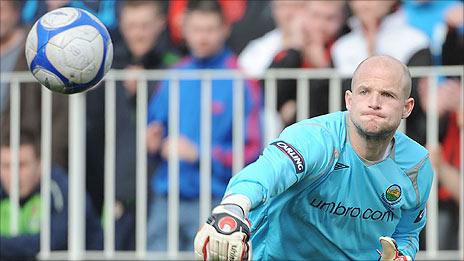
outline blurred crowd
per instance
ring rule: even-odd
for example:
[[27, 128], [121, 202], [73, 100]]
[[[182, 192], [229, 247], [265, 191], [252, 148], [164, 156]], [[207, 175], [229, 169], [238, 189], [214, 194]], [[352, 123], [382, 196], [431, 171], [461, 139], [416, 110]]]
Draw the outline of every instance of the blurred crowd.
[[[68, 6], [86, 9], [97, 16], [108, 28], [114, 44], [113, 68], [134, 71], [149, 69], [238, 69], [250, 78], [244, 82], [244, 156], [245, 164], [257, 158], [262, 147], [262, 116], [265, 72], [269, 68], [334, 68], [344, 74], [351, 74], [361, 61], [373, 54], [385, 54], [395, 57], [409, 66], [464, 65], [464, 4], [459, 0], [363, 1], [221, 0], [215, 1], [168, 0], [164, 1], [117, 0], [29, 0], [5, 1], [0, 2], [0, 50], [1, 72], [28, 70], [24, 55], [25, 41], [29, 28], [45, 13], [56, 8]], [[102, 215], [114, 214], [116, 221], [116, 250], [133, 250], [135, 245], [135, 226], [136, 106], [137, 80], [117, 81], [116, 96], [116, 202], [113, 213], [103, 213], [104, 145], [105, 138], [104, 85], [87, 92], [87, 107], [86, 186], [88, 194], [86, 217], [89, 237], [87, 249], [101, 249], [103, 244], [101, 227], [98, 222]], [[463, 128], [462, 96], [462, 79], [454, 77], [414, 78], [412, 92], [416, 105], [406, 125], [406, 134], [429, 149], [439, 183], [439, 249], [457, 249], [458, 204], [463, 185], [459, 183], [461, 163], [459, 131]], [[40, 135], [41, 92], [36, 83], [21, 83], [20, 215], [21, 219], [19, 235], [13, 235], [9, 228], [10, 145], [9, 140], [9, 83], [2, 83], [0, 91], [1, 133], [0, 246], [0, 259], [33, 256], [39, 251], [38, 221], [40, 210], [40, 154], [36, 140]], [[169, 81], [148, 82], [149, 95], [147, 137], [149, 192], [147, 244], [148, 250], [166, 250], [168, 170], [169, 149], [174, 142], [167, 134], [169, 101]], [[178, 150], [180, 162], [180, 209], [179, 250], [193, 250], [193, 237], [198, 227], [199, 185], [201, 82], [194, 80], [180, 80], [180, 106]], [[233, 80], [212, 80], [212, 204], [218, 203], [232, 174]], [[52, 188], [52, 249], [66, 249], [67, 189], [66, 173], [68, 166], [68, 96], [53, 94], [52, 132], [53, 180], [57, 185]], [[296, 79], [277, 80], [277, 117], [284, 127], [296, 121]], [[426, 144], [426, 116], [428, 112], [428, 86], [430, 79], [438, 82], [437, 101], [439, 120], [439, 147]], [[329, 79], [311, 79], [310, 84], [309, 118], [328, 113]], [[342, 81], [343, 92], [350, 88], [350, 78]], [[426, 247], [423, 239], [420, 247]]]

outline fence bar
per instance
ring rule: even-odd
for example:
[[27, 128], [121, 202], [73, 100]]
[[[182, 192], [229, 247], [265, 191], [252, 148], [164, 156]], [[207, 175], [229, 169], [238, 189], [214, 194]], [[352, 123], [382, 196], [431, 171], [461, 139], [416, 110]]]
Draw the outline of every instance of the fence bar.
[[277, 104], [277, 94], [276, 79], [268, 75], [265, 80], [265, 123], [266, 127], [265, 130], [265, 136], [263, 147], [264, 147], [273, 139], [277, 137], [277, 130], [278, 132], [277, 123], [277, 117], [279, 117], [275, 109]]
[[[297, 79], [300, 77], [315, 79], [325, 79], [332, 78], [338, 72], [335, 70], [330, 68], [314, 69], [298, 69], [281, 68], [277, 69], [269, 69], [266, 74], [266, 78], [268, 77], [280, 79]], [[452, 76], [461, 76], [462, 72], [462, 65], [456, 65], [452, 66], [419, 66], [409, 67], [412, 77], [437, 76], [441, 75]], [[144, 76], [146, 80], [162, 80], [170, 70], [146, 70], [143, 72], [127, 72], [123, 70], [112, 69], [108, 76], [117, 81], [134, 78], [138, 78]], [[235, 76], [238, 73], [231, 70], [223, 69], [214, 69], [209, 70], [188, 70], [176, 71], [176, 77], [186, 80], [191, 79], [198, 79], [198, 73], [210, 73], [214, 75], [214, 79], [229, 79]], [[7, 82], [8, 77], [19, 79], [23, 82], [37, 82], [28, 71], [19, 72], [0, 73], [0, 82]], [[339, 77], [351, 77], [351, 75], [344, 75], [340, 74]]]
[[147, 80], [143, 77], [138, 77], [137, 86], [137, 100], [136, 111], [137, 115], [136, 122], [136, 189], [136, 252], [137, 257], [142, 259], [146, 257], [147, 238], [146, 234], [147, 230], [147, 165], [146, 133], [147, 111]]
[[114, 257], [115, 241], [115, 218], [114, 214], [115, 198], [115, 149], [116, 139], [115, 135], [116, 129], [116, 121], [115, 117], [116, 111], [116, 93], [115, 81], [112, 79], [107, 79], [105, 86], [105, 155], [104, 186], [104, 205], [105, 209], [104, 222], [104, 250], [106, 259]]
[[74, 260], [81, 260], [84, 254], [85, 238], [85, 200], [86, 196], [85, 191], [85, 141], [86, 127], [85, 112], [85, 93], [74, 94], [69, 97], [69, 184], [69, 214], [68, 227], [69, 259]]
[[200, 133], [201, 136], [200, 141], [201, 142], [200, 149], [201, 153], [200, 158], [200, 204], [199, 225], [206, 221], [211, 210], [211, 150], [212, 118], [212, 84], [210, 75], [207, 75], [201, 82], [201, 114], [200, 118], [201, 122]]
[[[436, 177], [432, 184], [432, 185], [427, 206], [427, 218], [426, 235], [427, 233], [426, 242], [428, 255], [433, 257], [437, 255], [438, 248], [438, 192], [437, 194], [438, 186], [438, 182]], [[438, 124], [437, 101], [436, 97], [437, 93], [437, 81], [436, 77], [428, 77], [429, 84], [428, 89], [428, 98], [427, 102], [429, 109], [426, 118], [426, 125], [427, 129], [426, 138], [426, 142], [428, 146], [438, 146]]]
[[50, 230], [51, 194], [50, 186], [51, 182], [51, 163], [52, 159], [51, 155], [52, 135], [51, 136], [52, 128], [52, 92], [43, 86], [41, 86], [41, 127], [41, 180], [41, 219], [40, 242], [40, 256], [44, 259], [49, 257], [50, 253], [50, 238], [51, 234]]
[[[460, 185], [461, 183], [459, 210], [459, 237], [458, 241], [460, 253], [460, 260], [464, 260], [464, 128], [460, 127], [460, 153], [461, 157], [460, 166]], [[464, 73], [462, 73], [460, 78], [461, 82], [461, 98], [464, 97]], [[464, 112], [464, 100], [461, 100], [460, 109], [461, 113]]]
[[232, 171], [233, 175], [239, 172], [243, 168], [244, 164], [244, 122], [245, 118], [244, 101], [244, 80], [240, 78], [236, 78], [234, 81], [233, 94], [233, 162]]
[[300, 121], [308, 118], [309, 116], [309, 107], [310, 103], [309, 96], [309, 81], [307, 78], [299, 77], [297, 83], [297, 121]]
[[168, 170], [168, 190], [168, 236], [167, 234], [168, 242], [168, 255], [173, 256], [177, 255], [178, 249], [179, 227], [179, 162], [178, 149], [179, 127], [179, 91], [179, 80], [175, 78], [170, 81], [169, 100], [169, 112], [168, 133], [171, 139], [171, 145], [169, 149]]
[[333, 112], [340, 111], [341, 109], [341, 101], [343, 94], [342, 96], [341, 87], [341, 78], [339, 78], [335, 76], [335, 77], [330, 78], [329, 99], [329, 112]]
[[11, 208], [10, 223], [10, 227], [11, 235], [17, 235], [19, 230], [18, 231], [19, 209], [19, 159], [20, 137], [20, 85], [18, 80], [14, 80], [11, 82], [10, 93], [11, 104], [10, 113], [10, 146], [11, 160], [10, 171], [11, 175], [10, 188], [10, 202]]

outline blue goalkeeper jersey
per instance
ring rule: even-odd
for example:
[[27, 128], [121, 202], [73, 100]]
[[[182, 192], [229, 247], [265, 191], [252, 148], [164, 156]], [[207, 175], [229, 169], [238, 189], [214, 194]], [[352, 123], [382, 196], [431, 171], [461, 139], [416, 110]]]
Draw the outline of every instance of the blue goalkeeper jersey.
[[252, 226], [253, 259], [306, 260], [338, 260], [343, 259], [366, 260], [376, 260], [380, 257], [376, 250], [381, 248], [379, 236], [389, 236], [395, 239], [402, 254], [414, 257], [418, 249], [418, 236], [425, 224], [425, 208], [433, 177], [433, 173], [427, 150], [399, 131], [395, 134], [390, 153], [385, 159], [379, 162], [368, 164], [359, 157], [350, 144], [347, 133], [347, 112], [338, 112], [299, 122], [285, 129], [278, 138], [269, 144], [257, 161], [246, 167], [230, 181], [226, 194], [243, 194], [252, 201], [252, 210], [249, 216]]

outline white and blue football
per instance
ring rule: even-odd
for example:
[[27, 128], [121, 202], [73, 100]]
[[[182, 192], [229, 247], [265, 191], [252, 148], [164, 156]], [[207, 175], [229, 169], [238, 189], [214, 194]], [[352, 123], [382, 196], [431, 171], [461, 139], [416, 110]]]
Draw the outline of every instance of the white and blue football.
[[82, 9], [65, 7], [48, 12], [37, 21], [29, 32], [26, 42], [25, 53], [29, 69], [38, 81], [52, 91], [67, 94], [83, 92], [95, 86], [100, 82], [111, 67], [113, 56], [113, 46], [109, 33], [101, 21], [90, 13]]

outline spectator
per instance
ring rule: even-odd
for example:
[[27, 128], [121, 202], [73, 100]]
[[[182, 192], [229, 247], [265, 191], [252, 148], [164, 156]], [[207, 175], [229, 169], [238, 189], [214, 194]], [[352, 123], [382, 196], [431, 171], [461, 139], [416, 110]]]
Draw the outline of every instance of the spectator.
[[[403, 1], [403, 7], [405, 18], [410, 25], [426, 34], [429, 39], [431, 50], [433, 57], [433, 64], [440, 64], [441, 60], [441, 48], [445, 39], [446, 33], [446, 18], [450, 12], [460, 5], [462, 8], [462, 1], [452, 0], [442, 1], [420, 0], [414, 0], [412, 1]], [[462, 10], [457, 9], [461, 12], [462, 16]]]
[[[0, 1], [0, 40], [0, 66], [2, 74], [15, 70], [20, 56], [25, 53], [21, 53], [21, 48], [16, 48], [19, 46], [23, 46], [26, 38], [26, 32], [24, 28], [20, 26], [19, 19], [20, 1]], [[9, 89], [8, 84], [2, 81], [0, 91], [0, 112], [4, 111], [9, 99]]]
[[[163, 2], [157, 1], [131, 0], [133, 1], [125, 1], [121, 3], [120, 16], [120, 30], [124, 41], [120, 43], [115, 43], [115, 60], [113, 66], [116, 69], [125, 69], [130, 71], [134, 71], [146, 69], [156, 69], [168, 67], [174, 64], [180, 59], [175, 49], [172, 49], [172, 44], [167, 34], [166, 25], [166, 19], [163, 8]], [[136, 81], [127, 81], [123, 84], [129, 93], [135, 94], [136, 86]]]
[[[180, 80], [180, 123], [178, 144], [180, 183], [180, 214], [181, 218], [179, 250], [193, 250], [193, 240], [199, 220], [199, 174], [200, 127], [199, 123], [202, 116], [200, 109], [201, 96], [201, 82], [197, 80]], [[228, 34], [228, 27], [225, 21], [219, 4], [214, 1], [193, 1], [189, 3], [183, 26], [184, 37], [192, 54], [174, 68], [178, 70], [199, 69], [233, 69], [237, 68], [234, 54], [224, 45]], [[152, 180], [152, 189], [155, 195], [149, 211], [148, 230], [148, 250], [166, 250], [167, 220], [168, 166], [167, 162], [172, 139], [167, 135], [168, 113], [169, 81], [163, 81], [159, 90], [149, 103], [148, 114], [147, 144], [149, 152], [161, 157], [162, 161]], [[231, 177], [232, 149], [232, 116], [233, 80], [212, 80], [212, 87], [212, 151], [212, 204], [218, 203], [222, 197], [228, 181]], [[259, 122], [260, 100], [259, 89], [247, 82], [245, 86], [245, 154], [244, 159], [247, 164], [258, 156], [261, 143]]]
[[[133, 0], [121, 2], [119, 25], [124, 42], [115, 43], [115, 57], [113, 68], [118, 69], [125, 69], [129, 71], [138, 71], [146, 69], [157, 69], [164, 68], [177, 61], [177, 55], [169, 50], [170, 45], [165, 33], [165, 18], [161, 1], [137, 1]], [[135, 246], [135, 182], [136, 162], [136, 102], [137, 84], [136, 80], [129, 80], [117, 83], [116, 95], [116, 200], [114, 212], [116, 223], [115, 246], [116, 250], [133, 250]], [[88, 125], [87, 140], [88, 144], [87, 154], [88, 188], [96, 205], [101, 209], [103, 202], [104, 146], [105, 128], [105, 88], [97, 88], [87, 94]], [[149, 88], [151, 94], [154, 84], [150, 83]]]
[[[24, 53], [26, 32], [24, 28], [20, 26], [20, 1], [0, 1], [1, 22], [0, 47], [1, 72], [22, 71], [27, 71], [28, 69]], [[53, 162], [65, 168], [68, 166], [68, 133], [67, 129], [68, 123], [68, 97], [60, 94], [52, 93], [52, 152]], [[36, 131], [40, 131], [41, 123], [41, 89], [38, 83], [21, 84], [20, 93], [20, 127]], [[2, 108], [0, 119], [0, 124], [2, 127], [2, 131], [10, 128], [9, 84], [2, 84], [0, 104]]]
[[219, 2], [223, 3], [223, 8], [226, 13], [237, 13], [238, 8], [233, 8], [231, 3], [234, 2], [243, 3], [243, 15], [231, 24], [231, 32], [226, 44], [231, 48], [233, 52], [238, 54], [241, 53], [248, 43], [252, 40], [262, 36], [275, 28], [272, 17], [271, 4], [271, 0], [264, 0], [256, 1], [248, 0], [236, 1], [222, 0]]
[[[377, 54], [384, 54], [389, 55], [398, 59], [409, 66], [431, 65], [431, 56], [428, 39], [422, 32], [408, 25], [405, 21], [402, 11], [395, 11], [395, 7], [396, 1], [350, 1], [349, 3], [354, 15], [349, 21], [352, 31], [339, 39], [335, 42], [332, 51], [334, 64], [340, 73], [346, 75], [351, 74], [355, 69], [357, 64], [367, 57]], [[426, 116], [425, 111], [421, 109], [421, 106], [416, 106], [408, 120], [406, 126], [406, 134], [413, 139], [421, 144], [425, 144], [425, 128]], [[414, 79], [411, 97], [415, 98], [417, 105], [422, 103], [418, 93], [418, 80]], [[349, 88], [349, 81], [345, 81], [343, 85], [345, 90]]]
[[462, 65], [464, 62], [464, 5], [461, 4], [454, 7], [447, 12], [446, 20], [447, 24], [447, 34], [444, 42], [442, 48], [442, 64], [447, 65]]
[[[460, 173], [461, 163], [460, 146], [462, 146], [460, 139], [460, 131], [462, 131], [463, 114], [460, 110], [449, 114], [448, 126], [446, 134], [440, 147], [429, 147], [431, 161], [436, 171], [439, 184], [438, 197], [439, 195], [439, 217], [438, 221], [439, 229], [438, 241], [440, 250], [454, 250], [458, 249], [459, 213], [459, 206], [461, 191], [463, 186], [460, 181]], [[462, 98], [462, 89], [460, 95]]]
[[[448, 125], [440, 147], [430, 147], [430, 157], [436, 171], [439, 183], [439, 188], [438, 192], [439, 200], [439, 250], [449, 250], [458, 249], [459, 208], [460, 196], [462, 193], [462, 185], [460, 181], [460, 172], [462, 161], [460, 146], [463, 146], [460, 136], [463, 126], [463, 112], [459, 109], [462, 102], [462, 79], [456, 78], [450, 78], [445, 80], [437, 91], [438, 112], [448, 118]], [[460, 5], [448, 12], [447, 20], [448, 32], [442, 50], [442, 63], [445, 65], [462, 65], [464, 61], [464, 40], [463, 36], [464, 32], [464, 6]]]
[[[344, 22], [344, 3], [340, 1], [308, 1], [300, 12], [293, 13], [293, 19], [289, 25], [291, 29], [288, 36], [284, 41], [283, 46], [283, 50], [276, 55], [270, 67], [273, 68], [322, 68], [331, 67], [331, 54], [330, 49], [333, 43], [337, 39]], [[286, 127], [296, 121], [296, 80], [279, 80], [277, 84], [278, 95], [277, 104], [283, 123]], [[312, 117], [328, 113], [328, 80], [323, 79], [310, 80], [310, 101], [309, 116]]]
[[[223, 9], [225, 22], [231, 26], [231, 32], [227, 42], [231, 49], [236, 53], [240, 53], [249, 41], [258, 37], [271, 30], [274, 26], [272, 22], [269, 0], [252, 1], [242, 0], [236, 0], [232, 1], [228, 0], [217, 0]], [[181, 48], [183, 52], [188, 52], [184, 45], [184, 40], [182, 36], [182, 23], [185, 10], [188, 4], [189, 0], [170, 0], [168, 6], [168, 19], [170, 35], [174, 43]]]
[[[3, 131], [2, 135], [0, 157], [0, 218], [1, 222], [0, 231], [0, 260], [34, 259], [40, 249], [40, 233], [41, 203], [40, 188], [41, 172], [40, 147], [37, 139], [33, 132], [23, 130], [20, 134], [19, 163], [19, 193], [20, 201], [18, 223], [18, 235], [12, 235], [9, 222], [11, 213], [9, 196], [11, 180], [10, 167], [12, 159], [8, 133]], [[67, 250], [68, 228], [68, 183], [66, 174], [60, 167], [53, 167], [51, 175], [51, 183], [50, 244], [51, 250]], [[103, 235], [99, 219], [95, 213], [88, 197], [86, 197], [86, 248], [90, 250], [102, 249]]]
[[275, 55], [285, 46], [284, 42], [287, 42], [291, 37], [292, 27], [292, 21], [300, 11], [304, 4], [304, 2], [295, 0], [283, 1], [274, 0], [272, 3], [272, 12], [274, 20], [276, 24], [276, 28], [263, 36], [250, 42], [240, 54], [238, 61], [240, 67], [247, 76], [261, 78], [264, 74], [266, 69], [270, 66]]

